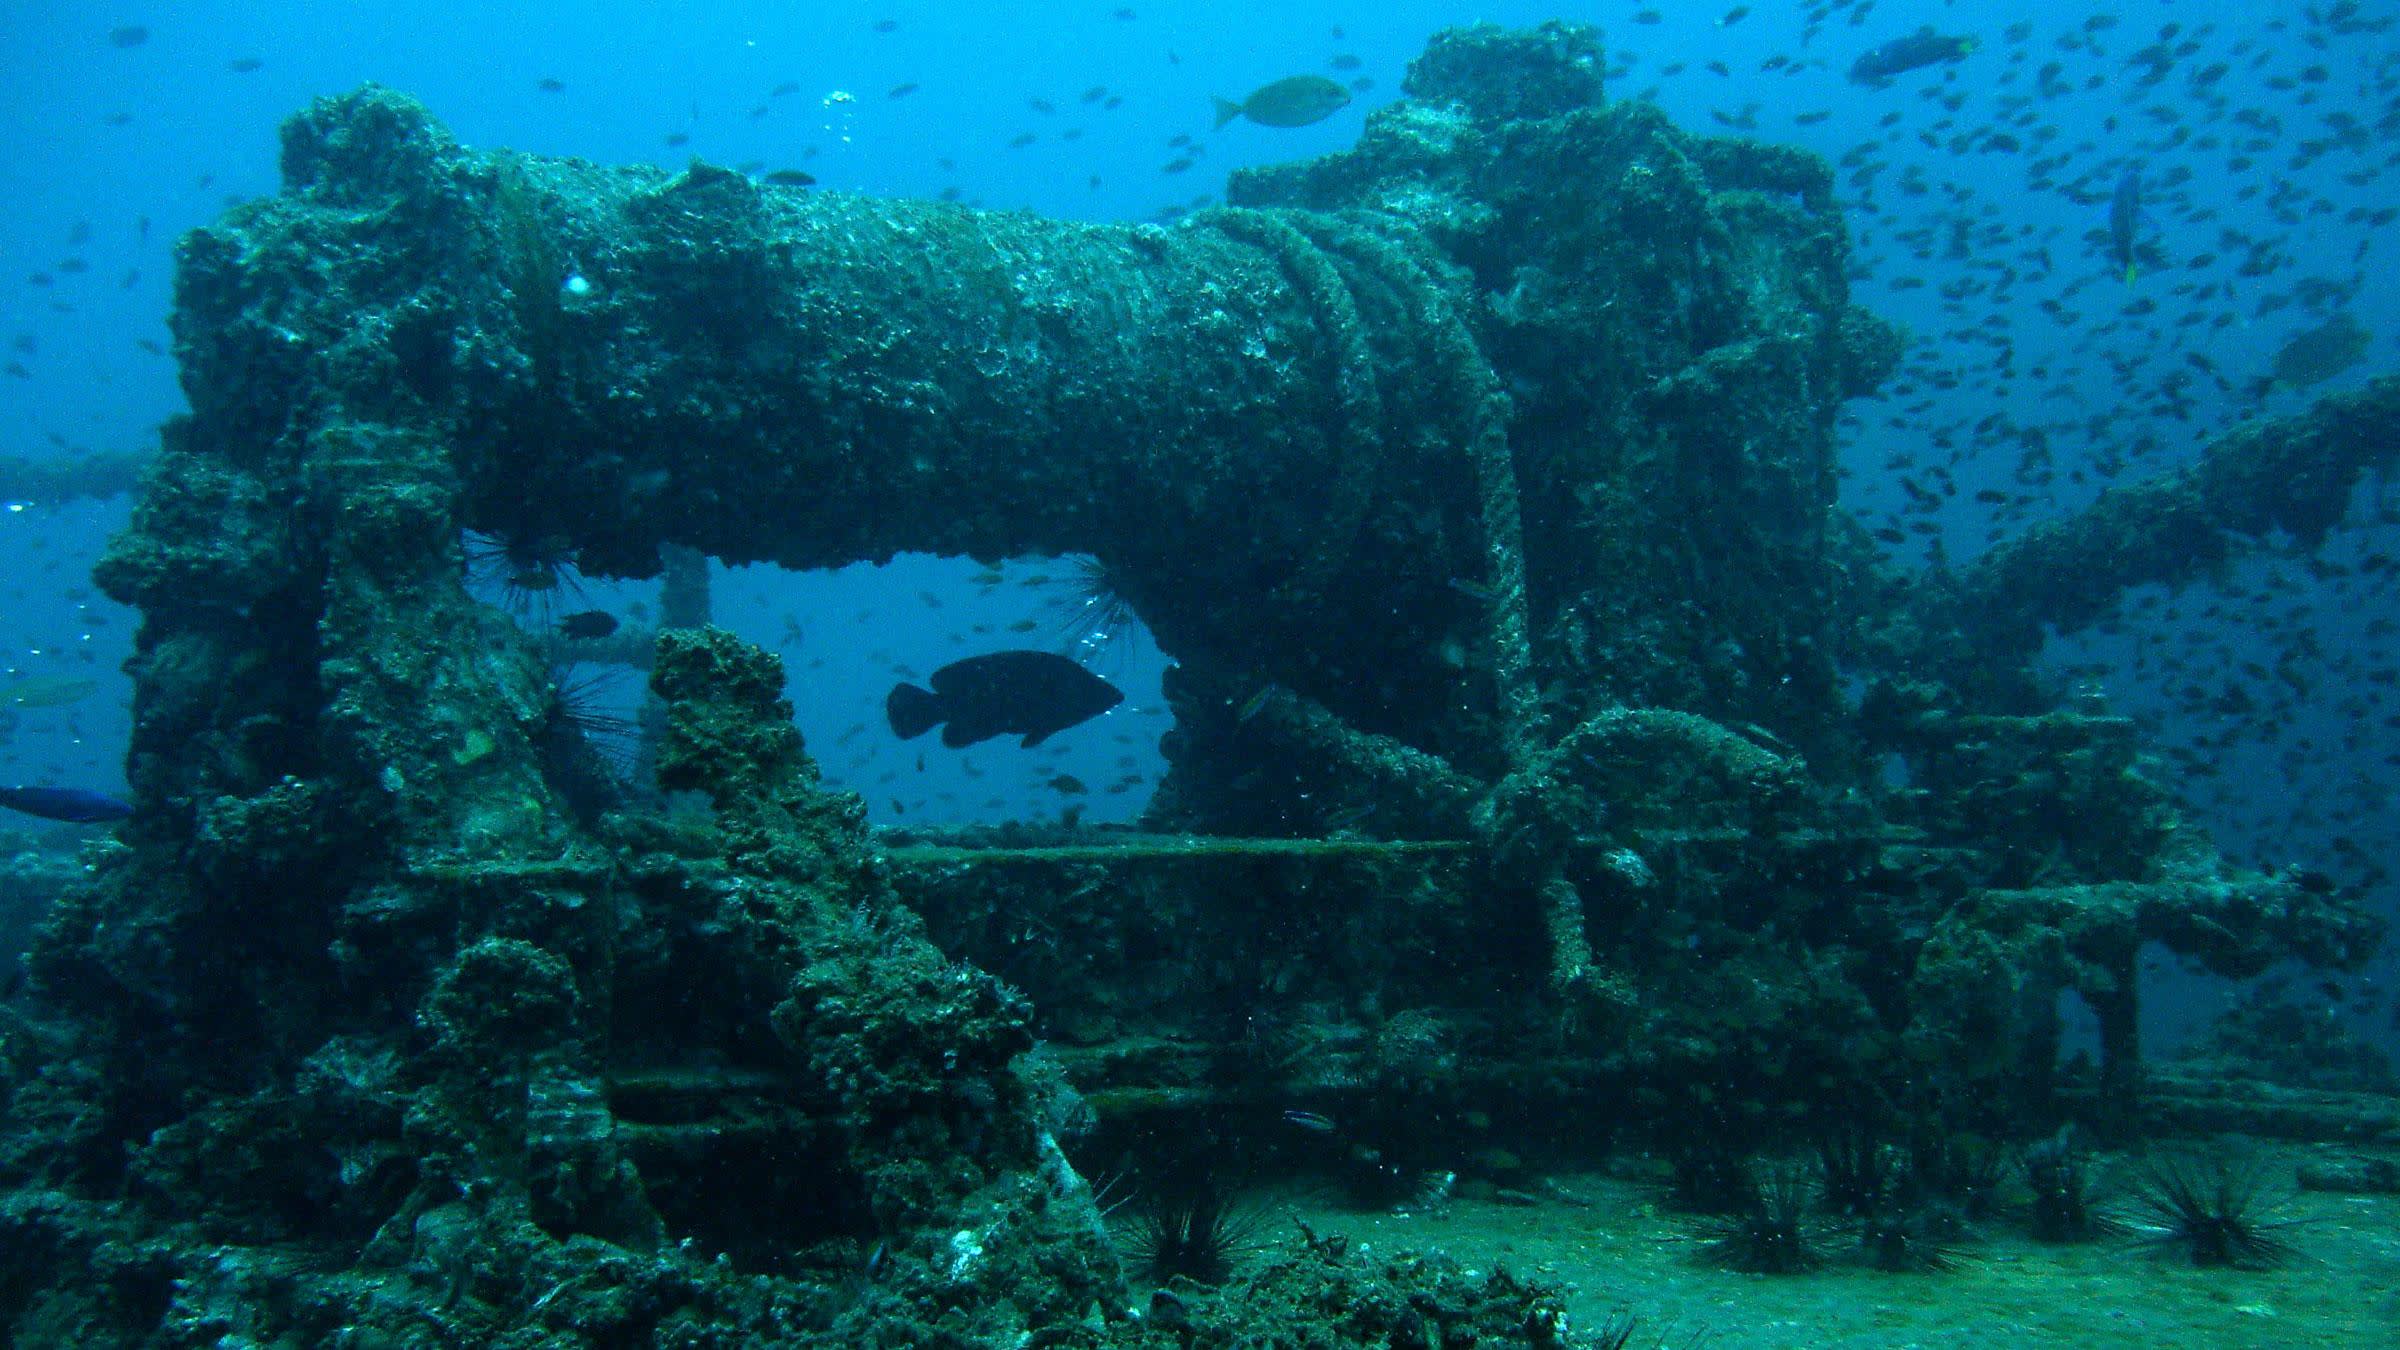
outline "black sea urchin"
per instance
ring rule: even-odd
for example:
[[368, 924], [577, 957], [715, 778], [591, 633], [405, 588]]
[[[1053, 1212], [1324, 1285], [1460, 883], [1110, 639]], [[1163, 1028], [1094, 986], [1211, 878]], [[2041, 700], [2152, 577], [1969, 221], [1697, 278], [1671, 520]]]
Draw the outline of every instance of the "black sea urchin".
[[1876, 1269], [1897, 1273], [1949, 1272], [1957, 1267], [1960, 1256], [1954, 1243], [1964, 1230], [1959, 1214], [1946, 1203], [1937, 1201], [1903, 1212], [1874, 1214], [1865, 1219], [1861, 1235], [1860, 1256]]
[[559, 598], [580, 599], [583, 592], [570, 545], [563, 539], [526, 540], [470, 531], [464, 536], [463, 549], [471, 581], [480, 587], [497, 588], [505, 608], [512, 616], [548, 633], [554, 626]]
[[1219, 1285], [1231, 1276], [1242, 1259], [1259, 1246], [1263, 1212], [1229, 1196], [1213, 1177], [1202, 1175], [1176, 1188], [1152, 1194], [1142, 1206], [1127, 1254], [1137, 1275], [1161, 1285], [1179, 1276], [1202, 1285]]
[[612, 669], [580, 673], [575, 666], [555, 667], [551, 681], [552, 702], [537, 741], [546, 775], [579, 817], [589, 820], [623, 804], [642, 760], [642, 739], [632, 710], [622, 704]]
[[1810, 1212], [1810, 1179], [1807, 1169], [1794, 1164], [1763, 1168], [1753, 1176], [1750, 1200], [1735, 1212], [1707, 1220], [1697, 1230], [1705, 1242], [1699, 1255], [1710, 1264], [1749, 1273], [1786, 1274], [1810, 1271], [1824, 1264], [1817, 1226]]
[[2260, 1270], [2285, 1264], [2296, 1252], [2279, 1234], [2294, 1222], [2278, 1217], [2284, 1201], [2269, 1184], [2265, 1163], [2221, 1155], [2168, 1155], [2147, 1161], [2135, 1174], [2131, 1199], [2145, 1213], [2139, 1240], [2160, 1252], [2179, 1254], [2194, 1265]]
[[617, 778], [630, 774], [638, 753], [639, 726], [620, 686], [620, 672], [613, 668], [586, 669], [570, 664], [553, 669], [551, 685], [553, 697], [550, 719], [554, 730], [570, 732], [591, 748]]
[[1105, 661], [1112, 665], [1121, 663], [1142, 623], [1120, 588], [1119, 574], [1092, 555], [1072, 555], [1066, 560], [1065, 575], [1052, 583], [1060, 588], [1052, 603], [1060, 617], [1058, 635], [1064, 654], [1082, 663]]

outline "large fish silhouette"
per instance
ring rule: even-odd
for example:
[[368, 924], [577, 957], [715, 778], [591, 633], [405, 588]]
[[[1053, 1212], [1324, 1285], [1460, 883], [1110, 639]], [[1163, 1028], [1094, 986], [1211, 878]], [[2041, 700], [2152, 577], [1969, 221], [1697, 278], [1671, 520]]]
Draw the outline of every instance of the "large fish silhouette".
[[895, 735], [909, 740], [943, 723], [942, 743], [956, 749], [1004, 734], [1019, 734], [1026, 748], [1037, 746], [1047, 737], [1108, 711], [1123, 700], [1121, 691], [1068, 658], [1035, 650], [1008, 650], [967, 658], [934, 671], [930, 690], [906, 683], [896, 685], [886, 699], [887, 718]]

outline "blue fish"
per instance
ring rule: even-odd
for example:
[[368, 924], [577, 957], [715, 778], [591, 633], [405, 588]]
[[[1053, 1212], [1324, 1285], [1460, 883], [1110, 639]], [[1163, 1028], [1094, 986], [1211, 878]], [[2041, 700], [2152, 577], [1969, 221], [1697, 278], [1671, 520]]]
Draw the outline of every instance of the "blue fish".
[[2122, 269], [2125, 282], [2130, 285], [2136, 280], [2139, 257], [2138, 231], [2145, 214], [2141, 206], [2141, 180], [2137, 169], [2129, 168], [2124, 171], [2113, 193], [2109, 214], [2110, 243], [2112, 256]]
[[50, 820], [82, 824], [114, 822], [129, 817], [134, 809], [130, 804], [108, 795], [81, 789], [19, 786], [0, 788], [0, 806]]

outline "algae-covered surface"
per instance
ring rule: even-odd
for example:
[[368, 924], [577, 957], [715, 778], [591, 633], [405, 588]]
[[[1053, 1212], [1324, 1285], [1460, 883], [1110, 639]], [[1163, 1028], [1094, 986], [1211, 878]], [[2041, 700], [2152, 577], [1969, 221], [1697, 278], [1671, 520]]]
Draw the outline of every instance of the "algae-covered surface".
[[1574, 1201], [1515, 1204], [1464, 1196], [1427, 1210], [1375, 1214], [1330, 1210], [1301, 1196], [1282, 1205], [1320, 1230], [1345, 1232], [1363, 1245], [1439, 1250], [1472, 1269], [1503, 1266], [1560, 1288], [1577, 1330], [1596, 1331], [1613, 1317], [1638, 1319], [1636, 1344], [1707, 1345], [1718, 1350], [1907, 1350], [1911, 1347], [2093, 1347], [2353, 1348], [2392, 1343], [2400, 1334], [2400, 1196], [2295, 1192], [2284, 1206], [2297, 1256], [2278, 1268], [2261, 1271], [2192, 1268], [2144, 1248], [2137, 1238], [2054, 1245], [2037, 1243], [1999, 1223], [1961, 1246], [1956, 1269], [1942, 1273], [1886, 1273], [1841, 1260], [1842, 1235], [1828, 1239], [1829, 1265], [1812, 1273], [1784, 1276], [1724, 1272], [1700, 1261], [1692, 1219], [1666, 1210], [1655, 1185], [1596, 1173], [1552, 1178]]
[[[172, 331], [190, 413], [175, 418], [95, 582], [139, 614], [126, 800], [13, 793], [116, 839], [4, 878], [48, 908], [0, 1021], [0, 1340], [81, 1347], [1382, 1347], [2350, 1345], [2393, 1341], [2397, 1169], [2315, 1149], [2390, 1149], [2400, 1074], [2320, 1003], [2363, 1002], [2387, 920], [2354, 867], [2218, 845], [2125, 716], [2040, 670], [2040, 635], [2264, 545], [2308, 550], [2400, 445], [2400, 378], [2212, 438], [2195, 463], [2015, 535], [1971, 565], [1908, 571], [1837, 497], [1847, 405], [1895, 381], [1907, 339], [1864, 305], [1833, 161], [1679, 124], [1649, 99], [1612, 97], [1600, 33], [1560, 22], [1439, 33], [1346, 150], [1233, 174], [1223, 203], [1168, 224], [1094, 223], [812, 187], [809, 172], [624, 165], [466, 145], [414, 98], [375, 86], [312, 102], [284, 128], [281, 186], [182, 238]], [[903, 832], [828, 772], [795, 705], [827, 696], [796, 619], [773, 650], [718, 621], [709, 587], [725, 565], [838, 568], [911, 551], [977, 562], [1071, 556], [1086, 606], [1144, 626], [1170, 659], [1144, 725], [1165, 726], [1133, 827], [1086, 825], [1078, 810]], [[930, 673], [893, 666], [881, 720], [925, 767], [1088, 734], [1121, 694], [1071, 656], [968, 623]], [[2144, 1040], [2165, 963], [2248, 993], [2180, 1063]], [[2094, 1205], [2181, 1215], [2175, 1244], [2104, 1235]], [[74, 676], [20, 682], [17, 704], [73, 704]], [[655, 610], [582, 608], [659, 579]], [[582, 663], [647, 672], [598, 700]]]

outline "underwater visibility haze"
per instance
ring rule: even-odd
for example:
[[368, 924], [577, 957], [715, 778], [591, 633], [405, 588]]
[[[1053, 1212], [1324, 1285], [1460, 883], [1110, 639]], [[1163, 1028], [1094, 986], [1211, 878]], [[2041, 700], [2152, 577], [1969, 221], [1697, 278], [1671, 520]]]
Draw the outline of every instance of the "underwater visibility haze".
[[2400, 1006], [2392, 948], [2400, 770], [2399, 290], [2400, 17], [2370, 3], [1440, 3], [602, 4], [37, 6], [0, 36], [14, 137], [0, 241], [7, 668], [0, 692], [0, 1341], [19, 1346], [2350, 1346], [2400, 1342]]

